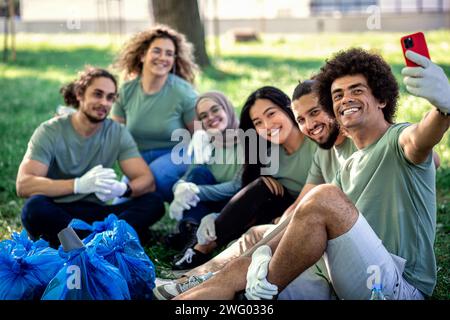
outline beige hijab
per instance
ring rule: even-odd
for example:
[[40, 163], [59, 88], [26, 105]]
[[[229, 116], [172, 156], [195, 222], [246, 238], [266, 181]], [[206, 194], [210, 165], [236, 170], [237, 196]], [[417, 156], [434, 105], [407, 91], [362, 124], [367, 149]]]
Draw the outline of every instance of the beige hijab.
[[198, 121], [198, 116], [197, 107], [201, 100], [205, 99], [209, 99], [213, 101], [222, 106], [226, 114], [228, 119], [228, 123], [225, 131], [220, 133], [213, 133], [208, 130], [208, 134], [210, 135], [214, 145], [218, 147], [222, 146], [229, 147], [234, 145], [238, 142], [237, 135], [237, 130], [239, 127], [239, 122], [236, 116], [234, 106], [226, 96], [222, 93], [218, 91], [210, 91], [203, 94], [198, 97], [195, 106]]

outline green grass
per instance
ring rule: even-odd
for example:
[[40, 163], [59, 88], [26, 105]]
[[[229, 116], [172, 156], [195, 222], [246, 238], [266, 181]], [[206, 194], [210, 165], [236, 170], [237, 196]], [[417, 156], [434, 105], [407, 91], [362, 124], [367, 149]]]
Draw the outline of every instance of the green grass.
[[[24, 202], [15, 195], [15, 182], [18, 166], [25, 152], [28, 140], [38, 124], [50, 118], [58, 104], [63, 103], [57, 91], [62, 84], [74, 78], [76, 71], [89, 64], [105, 67], [110, 65], [118, 49], [125, 39], [103, 35], [83, 34], [59, 35], [32, 35], [18, 34], [17, 39], [17, 61], [13, 63], [0, 63], [0, 165], [0, 240], [9, 237], [12, 231], [20, 231], [20, 209]], [[202, 92], [212, 89], [224, 91], [239, 110], [250, 92], [263, 85], [275, 85], [290, 95], [298, 80], [307, 78], [316, 73], [325, 60], [335, 52], [355, 45], [381, 53], [391, 65], [397, 78], [401, 84], [400, 71], [404, 64], [399, 43], [400, 33], [372, 33], [312, 35], [264, 35], [259, 42], [236, 44], [225, 35], [220, 39], [221, 57], [212, 57], [213, 66], [203, 71], [196, 81], [197, 91]], [[437, 235], [435, 249], [438, 266], [438, 282], [433, 299], [450, 299], [450, 138], [448, 132], [436, 149], [441, 158], [441, 167], [437, 172], [438, 205], [437, 220]], [[432, 59], [444, 68], [446, 74], [450, 76], [450, 31], [434, 31], [426, 34]], [[418, 121], [430, 107], [426, 101], [407, 95], [402, 84], [397, 121]], [[170, 258], [173, 253], [156, 244], [145, 249], [155, 263], [159, 274], [163, 274], [169, 265]], [[174, 226], [167, 216], [152, 228], [160, 234], [168, 233]], [[213, 41], [208, 38], [209, 52], [214, 52]], [[0, 35], [0, 44], [4, 40]]]

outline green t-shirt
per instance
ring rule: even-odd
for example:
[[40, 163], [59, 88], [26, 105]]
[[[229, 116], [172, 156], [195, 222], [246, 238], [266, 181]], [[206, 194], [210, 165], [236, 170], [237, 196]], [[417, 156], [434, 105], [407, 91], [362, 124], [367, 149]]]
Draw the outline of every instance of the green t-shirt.
[[147, 94], [143, 91], [141, 86], [140, 77], [125, 83], [119, 90], [119, 98], [112, 108], [112, 115], [118, 116], [126, 119], [126, 125], [135, 140], [140, 151], [162, 148], [169, 148], [176, 145], [179, 141], [171, 141], [171, 135], [174, 130], [187, 127], [185, 125], [195, 119], [195, 103], [197, 94], [188, 82], [177, 76], [170, 74], [165, 84], [159, 92], [152, 94]]
[[436, 216], [435, 169], [431, 153], [425, 162], [415, 166], [407, 160], [398, 140], [401, 132], [411, 124], [404, 123], [392, 125], [378, 141], [367, 147], [356, 152], [343, 164], [334, 181], [357, 207], [381, 240], [388, 251], [407, 260], [404, 273], [405, 279], [425, 294], [431, 296], [436, 282], [436, 265], [433, 247], [435, 238]]
[[241, 168], [244, 161], [243, 152], [238, 151], [239, 146], [240, 145], [236, 144], [228, 148], [224, 147], [219, 149], [215, 148], [213, 152], [213, 162], [206, 165], [215, 178], [217, 183], [221, 183], [225, 182], [230, 181], [236, 176], [236, 174]]
[[[34, 132], [28, 144], [28, 148], [24, 158], [38, 161], [48, 166], [48, 170], [47, 177], [53, 179], [71, 179], [80, 177], [92, 168], [100, 164], [107, 168], [112, 168], [116, 161], [120, 161], [141, 156], [132, 137], [126, 128], [122, 125], [109, 119], [106, 119], [99, 130], [91, 136], [86, 138], [78, 134], [73, 127], [70, 115], [53, 118], [41, 124]], [[94, 194], [74, 194], [55, 198], [55, 202], [62, 202], [66, 203], [80, 200], [93, 202], [103, 204]]]
[[278, 172], [272, 175], [275, 178], [285, 187], [294, 198], [296, 198], [305, 184], [312, 161], [314, 155], [318, 145], [308, 138], [305, 137], [304, 141], [300, 147], [293, 153], [289, 155], [285, 152], [284, 148], [279, 147], [279, 167]]
[[315, 153], [306, 183], [317, 185], [327, 183], [331, 183], [335, 177], [339, 169], [346, 159], [350, 157], [357, 149], [352, 140], [347, 137], [340, 145], [334, 146], [330, 149], [325, 149], [318, 147]]

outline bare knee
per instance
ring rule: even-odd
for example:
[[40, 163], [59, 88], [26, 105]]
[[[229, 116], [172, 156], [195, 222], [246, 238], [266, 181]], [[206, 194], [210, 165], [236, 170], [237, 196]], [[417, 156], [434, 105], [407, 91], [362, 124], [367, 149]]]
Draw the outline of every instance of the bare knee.
[[316, 187], [306, 194], [295, 210], [293, 219], [308, 219], [313, 221], [316, 223], [323, 223], [327, 230], [330, 238], [333, 238], [349, 229], [354, 223], [358, 216], [358, 211], [354, 205], [342, 191], [334, 185], [330, 184], [324, 184]]

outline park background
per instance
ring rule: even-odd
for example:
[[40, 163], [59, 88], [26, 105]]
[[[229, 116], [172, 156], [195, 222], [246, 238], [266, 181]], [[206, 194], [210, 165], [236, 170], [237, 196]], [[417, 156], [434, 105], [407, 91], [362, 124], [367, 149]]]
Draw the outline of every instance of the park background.
[[[197, 91], [220, 90], [230, 98], [239, 112], [247, 96], [261, 85], [275, 85], [290, 95], [298, 81], [306, 79], [318, 71], [323, 62], [337, 51], [351, 47], [361, 47], [381, 54], [392, 67], [401, 89], [396, 122], [417, 122], [431, 107], [425, 100], [411, 96], [405, 90], [400, 73], [404, 63], [399, 40], [402, 35], [418, 31], [425, 33], [432, 59], [450, 76], [450, 0], [427, 1], [407, 0], [386, 1], [368, 0], [361, 1], [304, 0], [300, 1], [286, 0], [275, 1], [265, 0], [160, 0], [74, 0], [70, 1], [28, 0], [0, 0], [0, 22], [3, 32], [0, 36], [3, 51], [0, 72], [0, 240], [9, 238], [12, 232], [21, 230], [20, 211], [24, 201], [16, 196], [15, 185], [17, 170], [34, 129], [42, 122], [52, 117], [57, 106], [63, 103], [58, 91], [62, 84], [72, 80], [78, 71], [88, 64], [108, 68], [113, 61], [122, 44], [133, 33], [144, 29], [158, 21], [174, 24], [189, 21], [185, 28], [178, 25], [178, 29], [187, 33], [196, 46], [197, 60], [202, 67], [195, 84]], [[448, 132], [435, 149], [441, 159], [441, 165], [437, 172], [437, 235], [435, 245], [438, 270], [438, 281], [433, 299], [450, 299], [450, 136]], [[156, 241], [145, 249], [154, 262], [160, 275], [169, 269], [170, 253]], [[174, 223], [165, 217], [152, 228], [156, 234], [165, 234], [174, 228]], [[172, 17], [163, 16], [170, 6]]]

